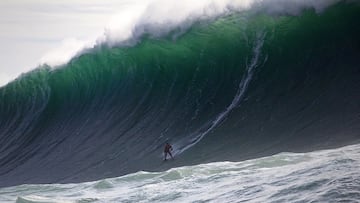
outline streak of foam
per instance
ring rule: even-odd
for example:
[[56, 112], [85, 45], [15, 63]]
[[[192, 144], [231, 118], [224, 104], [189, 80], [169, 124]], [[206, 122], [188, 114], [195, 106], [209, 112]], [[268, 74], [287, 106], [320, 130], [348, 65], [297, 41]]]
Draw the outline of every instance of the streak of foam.
[[[255, 46], [253, 48], [253, 56], [250, 62], [246, 68], [246, 72], [243, 76], [240, 82], [235, 96], [230, 105], [222, 112], [212, 121], [210, 126], [203, 132], [187, 141], [181, 141], [181, 144], [176, 144], [181, 146], [175, 146], [176, 149], [174, 154], [179, 154], [183, 152], [192, 147], [202, 140], [205, 136], [220, 124], [224, 121], [231, 111], [238, 106], [240, 102], [243, 98], [253, 77], [256, 67], [258, 67], [260, 63], [261, 48], [262, 48], [266, 34], [263, 32], [258, 34]], [[184, 139], [189, 139], [188, 137]]]

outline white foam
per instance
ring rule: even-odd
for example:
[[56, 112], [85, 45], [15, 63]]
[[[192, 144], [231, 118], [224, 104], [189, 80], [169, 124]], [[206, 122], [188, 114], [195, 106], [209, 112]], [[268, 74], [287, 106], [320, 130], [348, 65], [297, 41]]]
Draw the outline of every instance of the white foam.
[[76, 55], [80, 53], [81, 50], [83, 50], [91, 48], [95, 46], [95, 44], [94, 40], [87, 40], [87, 41], [74, 38], [69, 38], [63, 40], [60, 47], [51, 50], [40, 59], [40, 64], [46, 64], [54, 67], [68, 62], [69, 61]]
[[340, 1], [341, 0], [320, 0], [316, 1], [308, 0], [199, 0], [195, 1], [191, 0], [135, 0], [120, 8], [118, 13], [113, 16], [109, 23], [105, 26], [104, 31], [96, 40], [90, 41], [81, 41], [76, 39], [64, 40], [63, 45], [47, 54], [41, 60], [41, 64], [46, 63], [54, 66], [66, 63], [73, 57], [82, 53], [82, 50], [104, 43], [110, 46], [119, 45], [127, 46], [136, 44], [141, 36], [145, 34], [155, 37], [159, 37], [167, 34], [175, 29], [185, 30], [195, 21], [214, 18], [228, 13], [234, 11], [241, 11], [253, 8], [273, 14], [286, 14], [297, 15], [305, 8], [313, 8], [319, 12], [330, 5]]
[[[242, 202], [291, 202], [295, 200], [305, 202], [332, 202], [350, 201], [359, 195], [359, 177], [358, 168], [360, 161], [360, 144], [341, 148], [304, 153], [283, 153], [261, 158], [238, 162], [219, 162], [173, 168], [167, 171], [159, 172], [139, 172], [119, 177], [106, 179], [90, 182], [71, 184], [51, 184], [21, 185], [4, 188], [0, 188], [0, 202], [4, 203], [23, 202], [34, 202], [38, 203], [51, 202], [162, 202]], [[104, 182], [112, 187], [97, 187]]]

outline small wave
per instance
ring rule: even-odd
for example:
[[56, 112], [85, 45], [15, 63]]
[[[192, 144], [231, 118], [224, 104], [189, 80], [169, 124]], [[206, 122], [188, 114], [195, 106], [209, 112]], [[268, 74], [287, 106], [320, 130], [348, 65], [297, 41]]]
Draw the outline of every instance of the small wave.
[[74, 201], [58, 200], [51, 198], [44, 197], [40, 196], [32, 195], [28, 195], [30, 196], [19, 197], [16, 199], [16, 203], [75, 203]]

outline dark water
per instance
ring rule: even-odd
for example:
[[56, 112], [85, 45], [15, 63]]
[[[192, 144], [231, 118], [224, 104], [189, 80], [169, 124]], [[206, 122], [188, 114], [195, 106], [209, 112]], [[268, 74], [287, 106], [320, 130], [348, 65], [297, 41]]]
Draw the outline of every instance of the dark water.
[[[297, 16], [269, 15], [251, 11], [230, 14], [210, 22], [198, 22], [180, 36], [176, 33], [157, 39], [145, 36], [135, 47], [115, 47], [99, 46], [74, 59], [66, 65], [55, 69], [45, 66], [26, 74], [0, 89], [0, 187], [28, 183], [77, 182], [112, 177], [142, 170], [162, 170], [176, 166], [228, 160], [236, 161], [265, 156], [284, 151], [294, 152], [337, 147], [359, 142], [360, 137], [360, 7], [358, 3], [341, 3], [330, 7], [320, 14], [308, 9]], [[162, 147], [167, 140], [173, 144], [177, 154], [176, 160], [162, 164]]]

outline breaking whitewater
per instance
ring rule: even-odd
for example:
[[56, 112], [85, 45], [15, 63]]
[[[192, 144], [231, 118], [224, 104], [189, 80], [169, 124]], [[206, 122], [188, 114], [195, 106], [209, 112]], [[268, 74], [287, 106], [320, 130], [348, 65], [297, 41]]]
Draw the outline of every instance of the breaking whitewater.
[[[273, 202], [357, 202], [360, 198], [360, 181], [358, 172], [360, 157], [360, 8], [359, 1], [283, 1], [279, 0], [257, 1], [201, 1], [191, 4], [155, 0], [128, 7], [125, 14], [117, 17], [133, 20], [123, 24], [116, 24], [90, 45], [85, 45], [67, 60], [59, 64], [47, 63], [21, 76], [0, 89], [0, 202]], [[168, 141], [174, 146], [175, 159], [163, 163], [163, 146]]]
[[58, 184], [24, 185], [0, 189], [0, 201], [5, 203], [9, 202], [26, 203], [42, 203], [46, 202], [63, 203], [70, 203], [101, 202], [105, 203], [116, 202], [239, 202], [358, 202], [360, 198], [360, 176], [358, 172], [360, 165], [360, 144], [342, 148], [308, 153], [282, 153], [272, 156], [240, 162], [220, 162], [175, 168], [162, 172], [138, 172], [120, 177], [76, 184]]

